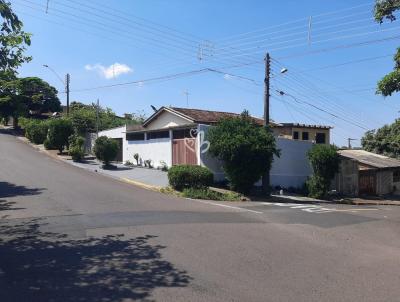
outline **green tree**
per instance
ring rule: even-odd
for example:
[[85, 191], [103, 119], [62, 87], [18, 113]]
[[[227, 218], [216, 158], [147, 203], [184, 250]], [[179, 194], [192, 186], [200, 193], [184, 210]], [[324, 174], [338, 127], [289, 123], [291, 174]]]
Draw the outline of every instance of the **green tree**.
[[[384, 96], [390, 96], [394, 93], [400, 91], [400, 48], [398, 48], [394, 58], [395, 63], [394, 70], [385, 76], [378, 82], [377, 89], [377, 94], [381, 94]], [[400, 0], [376, 0], [376, 2], [374, 10], [375, 20], [380, 23], [383, 23], [384, 19], [392, 21], [396, 20], [395, 12], [400, 9]]]
[[105, 166], [109, 166], [110, 162], [115, 159], [118, 153], [119, 148], [118, 144], [114, 139], [106, 137], [107, 136], [102, 136], [98, 138], [97, 138], [95, 142], [94, 151], [96, 158], [100, 160], [104, 163]]
[[31, 57], [23, 55], [27, 46], [29, 46], [31, 42], [30, 37], [31, 35], [23, 31], [23, 23], [19, 19], [17, 15], [12, 11], [10, 3], [3, 0], [0, 0], [0, 15], [2, 19], [0, 30], [0, 73], [11, 73], [15, 74], [16, 70], [22, 63], [30, 61]]
[[364, 150], [396, 158], [400, 158], [400, 118], [393, 123], [388, 125], [386, 125], [376, 130], [367, 131], [361, 141], [361, 144]]
[[28, 110], [27, 106], [18, 95], [17, 90], [18, 84], [17, 79], [12, 73], [8, 72], [0, 72], [0, 117], [6, 119], [10, 116], [12, 116], [14, 121], [14, 127], [18, 127], [18, 117], [24, 115]]
[[324, 198], [328, 192], [331, 182], [336, 174], [339, 170], [339, 161], [340, 163], [339, 155], [335, 146], [329, 145], [316, 144], [308, 151], [308, 157], [314, 173], [307, 183], [308, 189], [310, 193], [310, 197], [317, 198]]
[[270, 170], [274, 155], [279, 156], [279, 152], [276, 147], [275, 139], [270, 130], [258, 125], [249, 115], [246, 110], [238, 117], [228, 118], [221, 121], [215, 126], [210, 128], [207, 134], [207, 139], [210, 143], [210, 147], [209, 152], [223, 162], [223, 167], [232, 188], [242, 193], [248, 193], [256, 182], [268, 171]]
[[[74, 127], [77, 133], [83, 135], [87, 132], [96, 132], [97, 104], [92, 104], [88, 105], [78, 102], [72, 102], [70, 108], [70, 117]], [[98, 113], [99, 115], [99, 131], [116, 127], [122, 126], [128, 123], [135, 123], [135, 117], [127, 119], [118, 116], [109, 108], [105, 108], [99, 107]]]
[[57, 90], [41, 79], [36, 77], [17, 78], [8, 73], [8, 76], [0, 77], [0, 116], [3, 117], [12, 116], [14, 120], [14, 127], [18, 127], [18, 118], [24, 116], [28, 116], [30, 112], [36, 113], [47, 112], [54, 112], [60, 110], [60, 102], [57, 96]]
[[54, 119], [49, 122], [48, 139], [48, 144], [59, 150], [60, 154], [61, 154], [64, 149], [69, 143], [68, 138], [74, 133], [71, 121], [69, 119], [59, 118], [58, 119]]
[[16, 81], [17, 87], [17, 92], [22, 102], [24, 102], [29, 110], [31, 111], [40, 113], [45, 112], [57, 112], [61, 110], [61, 105], [59, 100], [57, 96], [58, 91], [54, 87], [50, 86], [47, 82], [37, 77], [27, 77], [25, 78], [21, 78]]

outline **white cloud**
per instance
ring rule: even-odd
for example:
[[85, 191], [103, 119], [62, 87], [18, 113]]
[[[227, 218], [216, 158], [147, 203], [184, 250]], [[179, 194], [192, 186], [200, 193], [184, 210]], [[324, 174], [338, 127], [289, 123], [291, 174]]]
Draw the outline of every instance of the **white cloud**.
[[225, 80], [229, 80], [232, 79], [232, 76], [228, 74], [224, 74], [224, 76], [223, 76]]
[[132, 73], [133, 71], [134, 70], [127, 65], [125, 64], [115, 63], [107, 67], [101, 64], [89, 65], [91, 64], [85, 65], [85, 69], [89, 71], [96, 71], [102, 76], [107, 79], [117, 78], [119, 76], [123, 74]]

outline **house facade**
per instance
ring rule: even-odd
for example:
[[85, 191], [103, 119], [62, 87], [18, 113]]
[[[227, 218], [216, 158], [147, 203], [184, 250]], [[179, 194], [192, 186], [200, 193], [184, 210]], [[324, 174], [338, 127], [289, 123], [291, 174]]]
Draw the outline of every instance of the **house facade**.
[[309, 141], [318, 144], [330, 144], [330, 132], [331, 126], [314, 125], [310, 125], [294, 123], [281, 123], [273, 128], [273, 129], [277, 136], [290, 139], [302, 141]]
[[333, 186], [336, 191], [344, 195], [352, 196], [367, 195], [375, 195], [400, 194], [400, 161], [396, 159], [391, 158], [362, 150], [340, 150], [339, 152], [341, 160], [339, 173], [335, 177]]
[[[138, 154], [141, 163], [150, 159], [154, 167], [160, 167], [164, 165], [171, 166], [180, 164], [199, 165], [207, 167], [214, 173], [215, 180], [221, 180], [225, 178], [221, 162], [211, 156], [208, 152], [208, 143], [205, 139], [208, 129], [224, 118], [240, 116], [234, 113], [171, 107], [161, 107], [141, 125], [129, 125], [100, 132], [100, 136], [104, 135], [119, 140], [122, 147], [122, 162], [128, 161], [135, 162], [133, 154]], [[312, 145], [312, 140], [297, 140], [284, 135], [288, 127], [271, 121], [272, 130], [277, 137], [277, 144], [282, 154], [280, 158], [275, 158], [271, 172], [271, 184], [287, 187], [300, 187], [312, 172], [306, 154]], [[329, 127], [312, 128], [328, 132], [325, 138], [329, 140]], [[263, 119], [252, 117], [255, 122], [262, 125]], [[312, 129], [304, 125], [301, 129]]]

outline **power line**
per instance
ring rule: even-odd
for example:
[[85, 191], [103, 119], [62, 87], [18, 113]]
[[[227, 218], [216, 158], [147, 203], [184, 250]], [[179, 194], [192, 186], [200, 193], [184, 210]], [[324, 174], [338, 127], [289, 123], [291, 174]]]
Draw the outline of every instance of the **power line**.
[[[299, 19], [279, 24], [279, 25], [270, 26], [265, 28], [252, 31], [234, 35], [229, 37], [223, 39], [219, 41], [223, 41], [230, 40], [234, 37], [237, 37], [250, 34], [264, 31], [268, 29], [280, 27], [290, 25], [288, 24], [293, 24], [298, 23], [302, 21], [307, 21], [309, 17], [305, 17]], [[316, 15], [313, 16], [313, 18], [316, 18], [346, 11], [366, 6], [371, 6], [370, 2], [367, 4], [358, 5], [344, 9], [329, 12]]]
[[[240, 50], [247, 55], [264, 53], [264, 48], [267, 47], [270, 52], [274, 51], [288, 49], [296, 48], [304, 46], [308, 46], [308, 42], [306, 41], [303, 43], [273, 48], [270, 48], [271, 46], [283, 44], [287, 44], [296, 41], [301, 41], [307, 38], [303, 37], [299, 38], [268, 44], [270, 45], [262, 45], [256, 46]], [[354, 38], [356, 37], [360, 37], [373, 34], [387, 32], [392, 31], [400, 29], [400, 26], [391, 28], [365, 32], [354, 34], [345, 35], [333, 37], [325, 39], [317, 40], [313, 40], [312, 46], [313, 45], [333, 41], [337, 40]], [[235, 52], [225, 52], [224, 55], [229, 54], [230, 58], [235, 58], [243, 56], [244, 54], [235, 54]], [[254, 50], [248, 52], [246, 50]]]
[[[121, 34], [128, 34], [128, 37], [134, 40], [139, 40], [146, 41], [146, 43], [150, 43], [162, 48], [172, 48], [176, 51], [184, 53], [193, 55], [193, 51], [196, 49], [195, 47], [191, 48], [186, 48], [179, 44], [179, 45], [175, 44], [151, 37], [145, 36], [139, 33], [139, 34], [135, 33], [134, 35], [125, 29], [123, 29], [116, 27], [112, 27], [108, 24], [97, 20], [84, 17], [82, 15], [78, 15], [55, 8], [51, 9], [60, 13], [55, 16], [60, 16], [60, 14], [72, 17], [73, 19], [77, 19], [76, 22], [80, 22], [85, 21], [89, 22], [88, 24], [93, 27], [93, 23], [97, 24], [102, 27], [102, 30], [107, 30], [114, 29], [114, 33]], [[37, 3], [27, 0], [17, 0], [29, 3], [34, 6], [44, 7]], [[100, 17], [103, 21], [109, 19], [109, 18], [92, 13], [88, 15]], [[112, 19], [114, 23], [121, 24], [121, 22], [116, 22]], [[82, 11], [75, 8], [75, 10]], [[53, 12], [52, 15], [55, 15]]]
[[278, 59], [285, 59], [304, 56], [313, 55], [315, 54], [328, 52], [340, 49], [345, 49], [362, 46], [368, 45], [390, 41], [400, 39], [400, 35], [393, 35], [395, 36], [385, 37], [387, 38], [374, 39], [361, 42], [346, 44], [320, 49], [312, 51], [308, 51], [306, 52], [278, 57]]
[[179, 73], [168, 75], [151, 78], [133, 81], [127, 82], [108, 85], [99, 86], [95, 87], [73, 90], [70, 92], [79, 92], [90, 91], [108, 88], [116, 87], [120, 86], [133, 85], [137, 84], [141, 85], [145, 83], [152, 82], [167, 80], [170, 80], [182, 77], [195, 75], [206, 72], [210, 71], [210, 70], [206, 68], [204, 69], [194, 70], [186, 72]]
[[365, 62], [377, 60], [385, 58], [394, 56], [394, 54], [388, 54], [386, 55], [379, 56], [364, 58], [365, 59], [354, 60], [336, 64], [327, 65], [313, 68], [302, 70], [301, 70], [297, 73], [306, 73], [312, 71], [327, 69], [339, 67], [349, 65]]
[[[290, 82], [290, 90], [294, 90], [293, 86], [294, 87], [299, 86], [304, 92], [303, 96], [308, 98], [313, 97], [318, 100], [325, 105], [323, 106], [328, 106], [335, 112], [339, 115], [350, 116], [350, 114], [348, 110], [342, 106], [332, 101], [333, 97], [330, 95], [326, 95], [322, 92], [314, 85], [309, 83], [308, 81], [306, 82], [291, 71], [291, 76], [284, 79]], [[355, 116], [350, 118], [357, 123], [360, 123], [360, 119], [358, 116]], [[364, 125], [369, 125], [366, 120]], [[294, 93], [299, 94], [298, 89]], [[289, 69], [292, 70], [292, 68]]]
[[[337, 115], [315, 105], [306, 101], [304, 101], [296, 97], [286, 93], [283, 94], [286, 95], [290, 96], [297, 102], [303, 103], [316, 109], [320, 111], [330, 115], [336, 118], [351, 124], [364, 130], [368, 131], [369, 129], [362, 126], [351, 121], [341, 117], [342, 116]], [[280, 91], [279, 93], [281, 93]]]
[[[236, 43], [222, 44], [222, 47], [216, 48], [219, 51], [226, 49], [233, 45], [237, 47], [243, 45], [254, 44], [285, 37], [295, 36], [302, 35], [306, 36], [310, 33], [309, 24], [304, 24], [304, 25], [292, 29], [290, 28], [286, 28], [282, 30], [266, 33], [262, 35], [247, 38], [242, 41], [251, 40], [247, 42], [236, 41]], [[333, 25], [319, 27], [315, 27], [315, 23], [312, 23], [313, 27], [312, 33], [314, 34], [322, 31], [328, 29], [340, 28], [347, 25], [352, 24], [368, 21], [375, 20], [370, 17], [366, 19], [355, 20], [348, 22], [340, 23], [336, 23]], [[286, 34], [282, 35], [283, 31], [284, 32], [292, 31], [294, 29], [304, 29], [304, 30]], [[369, 26], [375, 25], [379, 26], [375, 22]], [[278, 34], [274, 36], [270, 36], [273, 34]], [[260, 40], [259, 39], [265, 37], [265, 38]]]
[[[96, 10], [112, 16], [126, 20], [140, 27], [157, 32], [159, 32], [181, 40], [196, 44], [203, 40], [203, 39], [195, 37], [192, 35], [169, 27], [165, 25], [159, 24], [141, 17], [136, 16], [116, 9], [102, 4], [102, 6], [108, 10], [100, 9], [100, 8], [83, 3], [72, 0], [67, 0], [67, 1], [89, 8], [91, 11]], [[137, 19], [142, 20], [142, 22], [136, 21], [132, 19]], [[111, 13], [116, 12], [117, 14]]]

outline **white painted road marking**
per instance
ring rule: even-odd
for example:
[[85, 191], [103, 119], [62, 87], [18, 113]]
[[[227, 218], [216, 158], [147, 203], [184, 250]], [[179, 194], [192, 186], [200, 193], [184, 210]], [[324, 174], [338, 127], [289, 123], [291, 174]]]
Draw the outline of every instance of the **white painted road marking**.
[[192, 199], [188, 198], [189, 199], [193, 201], [194, 201], [206, 204], [223, 207], [237, 210], [241, 211], [245, 211], [259, 214], [263, 214], [263, 212], [258, 211], [250, 210], [246, 208], [231, 206], [217, 203], [201, 200], [196, 199]]
[[288, 207], [292, 209], [299, 209], [306, 212], [313, 213], [320, 213], [341, 212], [353, 212], [369, 210], [379, 210], [377, 209], [371, 208], [349, 209], [345, 209], [327, 208], [322, 206], [309, 204], [284, 203], [278, 203], [264, 202], [260, 204], [271, 206], [275, 206]]

